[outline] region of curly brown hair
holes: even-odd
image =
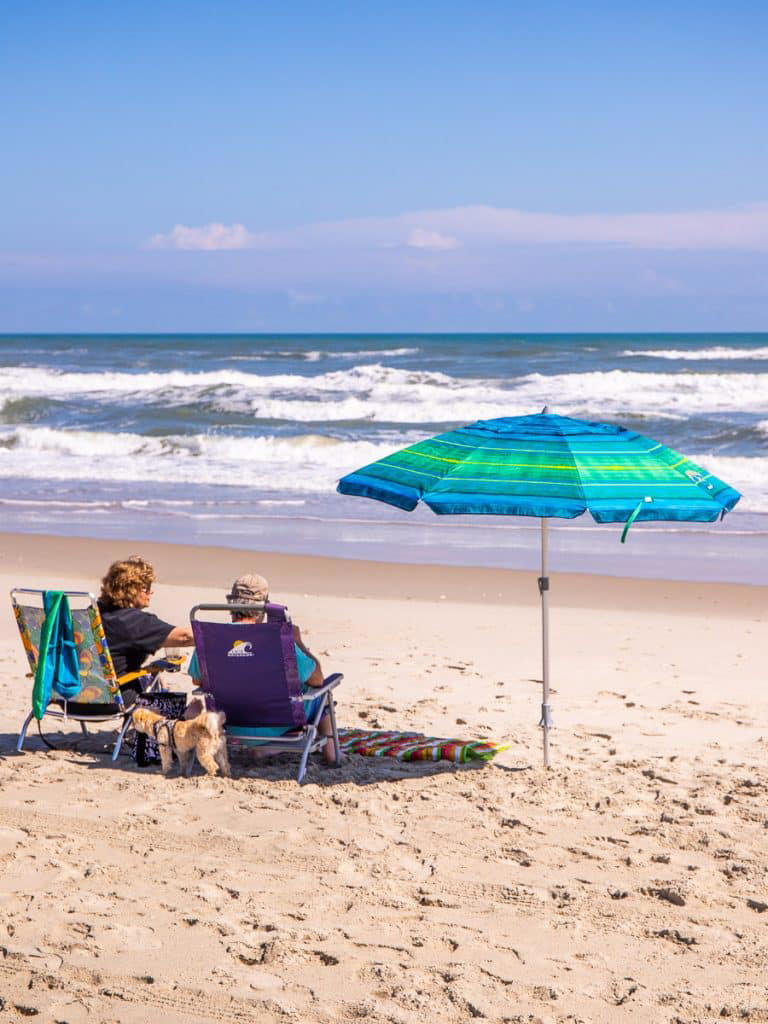
[[[102,581],[100,601],[110,606],[118,608],[136,607],[139,594],[150,589],[155,580],[155,573],[153,565],[139,556],[131,556],[126,559],[112,563]]]

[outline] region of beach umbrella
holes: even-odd
[[[538,579],[542,616],[542,668],[543,686],[540,725],[543,731],[544,765],[550,764],[549,735],[552,719],[549,701],[548,520],[554,518],[572,519],[588,511],[597,523],[625,523],[621,541],[635,521],[680,521],[711,522],[724,516],[740,499],[739,493],[685,456],[628,428],[608,423],[586,421],[550,414],[546,409],[540,414],[478,421],[409,446],[341,478],[336,489],[342,494],[372,498],[409,511],[421,501],[438,514],[519,515],[541,517],[541,574]]]

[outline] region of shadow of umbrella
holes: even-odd
[[[410,512],[421,501],[438,514],[532,515],[541,518],[541,573],[538,579],[542,613],[542,699],[540,725],[543,731],[544,765],[550,765],[549,732],[552,725],[549,676],[549,629],[548,522],[550,518],[573,519],[589,511],[596,523],[624,523],[622,543],[634,521],[714,522],[733,508],[741,494],[680,453],[623,426],[550,415],[545,407],[541,414],[480,421],[411,445],[341,478],[336,489],[342,494],[372,498]]]

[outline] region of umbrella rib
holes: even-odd
[[[527,463],[497,462],[476,460],[472,460],[469,456],[464,459],[451,459],[422,452],[413,451],[408,453],[414,456],[457,465],[462,465],[470,460],[474,465],[487,466],[491,466],[503,468],[526,468],[531,464]],[[578,472],[577,466],[540,464],[536,467],[541,469],[564,470]],[[612,468],[622,472],[626,467],[605,467]]]
[[[372,465],[382,465],[387,466],[400,472],[404,472],[419,476],[428,476],[438,480],[442,479],[448,474],[441,474],[429,473],[425,470],[414,470],[404,466],[389,463],[387,460],[395,456],[387,456]]]
[[[546,449],[530,448],[499,448],[488,446],[473,446],[445,440],[439,437],[430,438],[431,443],[443,444],[455,447],[465,448],[475,451],[484,451],[544,454],[548,453]],[[616,457],[636,458],[637,456],[650,454],[664,446],[660,442],[650,448],[636,451],[619,452],[604,450],[580,450],[579,455],[612,455]]]

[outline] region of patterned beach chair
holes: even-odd
[[[117,677],[107,645],[102,622],[94,596],[88,592],[64,591],[70,602],[74,637],[78,657],[81,689],[72,699],[66,699],[53,688],[53,696],[45,711],[45,715],[65,721],[70,720],[80,723],[83,734],[87,733],[86,723],[101,723],[114,720],[122,720],[112,755],[113,762],[118,757],[125,733],[130,725],[130,708],[124,702],[119,685],[138,679],[145,691],[155,689],[159,684],[158,673],[163,670],[178,671],[182,659],[162,659],[143,667],[140,671]],[[41,632],[45,618],[43,590],[15,588],[11,591],[12,605],[33,679],[37,669]],[[17,751],[22,751],[28,727],[35,714],[31,709],[24,722],[17,743]]]
[[[204,604],[195,606],[190,613],[199,666],[201,690],[213,697],[216,709],[227,713],[226,730],[230,746],[266,746],[279,752],[292,750],[301,754],[297,780],[300,784],[305,776],[309,754],[323,747],[327,739],[319,735],[318,729],[323,713],[329,714],[337,762],[341,759],[332,692],[342,680],[342,674],[336,673],[326,678],[323,686],[302,693],[297,664],[291,621],[284,607],[269,603],[249,604]],[[200,613],[233,611],[266,611],[266,621],[255,624],[211,621],[198,617]],[[308,718],[304,701],[313,700],[313,708]]]

